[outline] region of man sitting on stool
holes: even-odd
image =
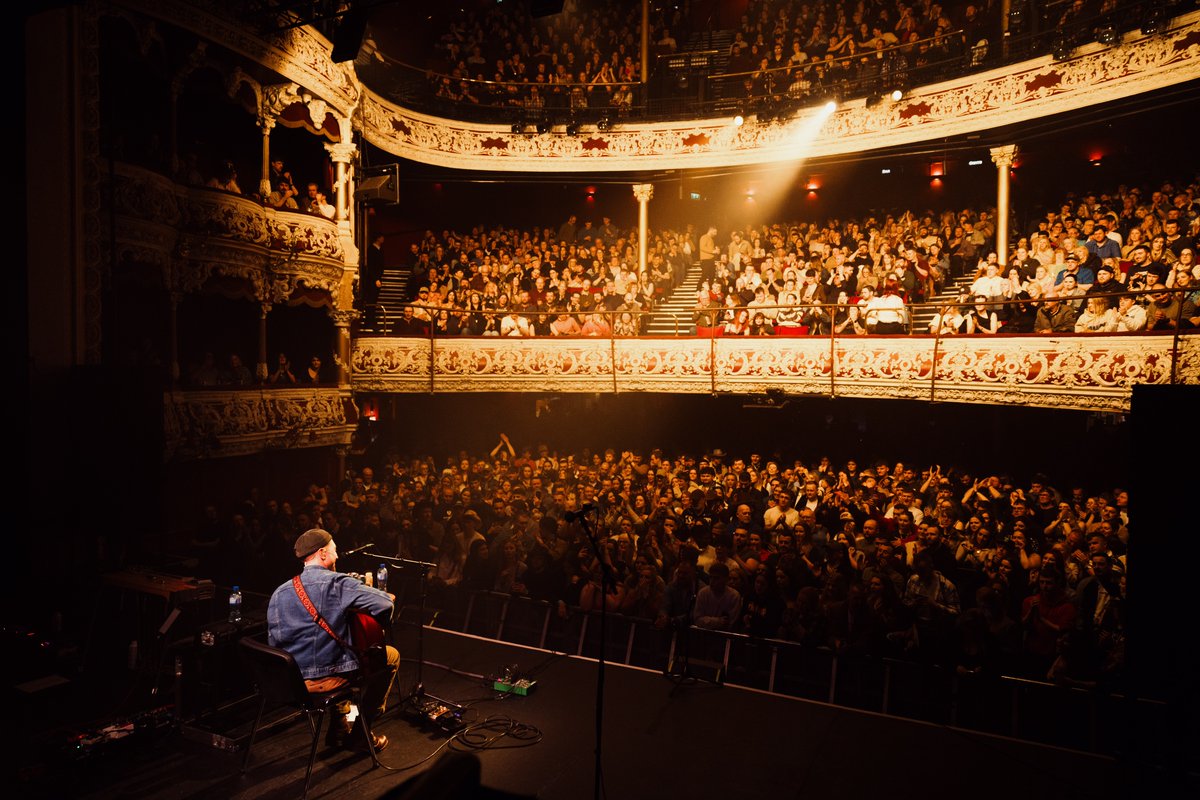
[[[364,585],[354,578],[336,571],[337,546],[328,532],[315,528],[305,532],[296,540],[294,553],[305,562],[299,577],[304,593],[325,626],[308,610],[293,581],[288,581],[275,590],[268,605],[268,636],[270,645],[287,651],[294,657],[310,692],[332,691],[355,677],[360,667],[357,655],[349,648],[349,615],[355,611],[378,617],[393,613],[394,595]],[[400,662],[398,650],[386,645],[386,670],[372,676],[363,690],[360,712],[374,718],[382,713]],[[350,738],[352,727],[347,718],[350,703],[335,706],[326,742],[330,746],[366,744],[362,736]],[[387,737],[375,734],[374,745],[377,751],[387,747]]]

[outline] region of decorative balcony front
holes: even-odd
[[[358,338],[352,353],[352,384],[357,392],[644,392],[710,394],[748,394],[907,399],[965,403],[1020,405],[1106,412],[1127,412],[1135,384],[1200,384],[1200,337],[1145,334],[1117,336],[864,337],[744,338],[530,338]]]
[[[164,461],[244,455],[267,450],[349,445],[358,421],[358,412],[349,390],[332,387],[309,387],[280,389],[201,390],[171,392],[164,394]]]
[[[118,258],[161,267],[165,272],[164,285],[183,293],[197,291],[213,276],[242,279],[252,287],[253,296],[261,302],[281,302],[300,289],[326,293],[336,305],[344,298],[348,307],[353,270],[347,268],[342,233],[335,221],[311,214],[268,207],[247,197],[212,189],[180,185],[165,176],[133,165],[118,163],[113,167],[111,195],[116,226],[115,244]]]

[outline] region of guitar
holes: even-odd
[[[386,632],[383,626],[377,618],[363,611],[351,610],[347,615],[351,649],[360,657],[364,656],[373,648],[383,648],[386,643]]]

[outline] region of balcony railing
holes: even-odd
[[[620,336],[611,332],[622,315],[647,318],[654,312],[591,312],[607,320],[608,332],[592,336],[501,336],[498,331],[490,336],[438,335],[436,328],[403,322],[409,336],[360,336],[354,343],[351,362],[353,387],[358,391],[439,392],[554,391],[565,392],[672,392],[714,394],[765,394],[772,399],[792,395],[906,399],[993,404],[1001,403],[1114,412],[1128,411],[1133,385],[1200,384],[1200,339],[1186,328],[1128,333],[1040,333],[953,335],[902,333],[896,335],[839,333],[831,326],[822,335],[808,335],[803,326],[791,327],[787,336],[726,336],[718,320],[687,337]],[[911,320],[943,304],[913,305],[907,307],[907,331],[916,331]],[[711,309],[716,318],[779,307]],[[850,306],[796,307],[799,311],[818,309],[837,320]],[[506,312],[482,312],[493,319]]]
[[[358,412],[348,389],[317,387],[279,389],[263,387],[177,391],[164,394],[164,458],[169,461],[236,456],[276,449],[289,449],[349,444],[358,422]]]
[[[214,274],[240,278],[251,283],[259,300],[283,301],[299,287],[324,291],[336,297],[342,285],[346,254],[337,222],[317,215],[268,207],[252,197],[209,188],[179,184],[167,176],[128,163],[115,163],[111,174],[112,188],[104,196],[111,197],[116,228],[114,242],[117,252],[135,261],[169,267],[173,288],[186,292],[198,289]]]

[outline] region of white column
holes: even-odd
[[[639,241],[639,275],[645,273],[647,268],[648,233],[648,203],[653,198],[654,185],[649,183],[634,184],[632,188],[639,205],[638,235]]]
[[[275,119],[267,114],[260,114],[258,124],[262,132],[261,178],[259,188],[260,195],[265,201],[275,187],[270,185],[270,134],[275,124]]]
[[[347,220],[350,196],[347,166],[351,164],[356,152],[356,146],[351,142],[342,142],[333,144],[326,144],[325,148],[335,165],[336,174],[334,190],[336,211],[335,218],[339,222]]]
[[[996,232],[996,249],[999,263],[1002,267],[1007,265],[1008,245],[1008,230],[1010,203],[1010,171],[1018,150],[1018,145],[1007,145],[990,149],[991,158],[997,167],[997,209]]]

